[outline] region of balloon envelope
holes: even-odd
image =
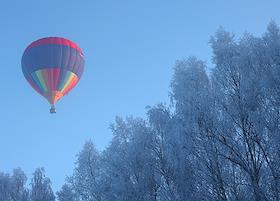
[[[58,37],[50,37],[46,38],[43,38],[33,42],[26,48],[22,57],[22,70],[24,75],[26,79],[29,83],[36,91],[47,99],[49,103],[53,105],[62,97],[70,91],[78,82],[82,75],[84,68],[84,57],[82,51],[78,46],[78,45],[67,39]]]

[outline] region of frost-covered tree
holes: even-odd
[[[217,141],[221,143],[220,153],[225,159],[230,161],[243,174],[244,178],[240,185],[248,183],[251,188],[246,188],[247,195],[253,194],[256,200],[266,200],[266,197],[260,186],[261,170],[264,165],[264,156],[257,142],[262,139],[262,133],[258,132],[255,121],[258,114],[260,91],[258,80],[258,65],[255,65],[251,59],[254,45],[257,41],[250,36],[244,37],[240,43],[236,42],[231,34],[223,30],[219,30],[211,40],[214,55],[213,59],[216,66],[214,70],[212,79],[216,97],[217,110],[220,114],[216,125],[217,131],[214,136]]]
[[[27,178],[24,172],[19,168],[13,170],[13,174],[10,179],[10,188],[11,188],[10,192],[10,196],[12,201],[28,201],[29,199],[29,190],[25,187],[26,181],[27,183]]]
[[[207,74],[205,63],[193,57],[188,58],[188,59],[176,62],[175,71],[171,85],[172,93],[172,99],[175,104],[175,111],[174,118],[178,120],[175,123],[177,128],[175,132],[179,136],[177,146],[184,158],[180,159],[181,163],[187,157],[191,166],[195,166],[195,171],[190,175],[195,175],[195,178],[198,178],[195,184],[198,188],[192,188],[193,192],[197,196],[193,199],[205,199],[209,200],[213,199],[218,200],[226,200],[226,194],[224,176],[227,173],[221,164],[224,164],[217,151],[217,144],[212,140],[211,135],[215,130],[215,112],[213,97],[213,93],[211,89],[211,84]],[[180,175],[186,175],[186,172],[185,172]]]
[[[262,144],[262,148],[266,154],[265,153],[265,158],[267,163],[273,179],[269,186],[272,193],[276,200],[280,198],[280,134],[279,136],[280,128],[279,110],[280,102],[280,92],[279,88],[280,82],[280,32],[279,28],[273,20],[268,26],[267,31],[263,37],[263,50],[265,53],[261,58],[266,70],[264,76],[262,76],[262,82],[263,86],[262,95],[262,101],[263,105],[261,113],[262,113],[262,120],[265,124],[267,136],[266,140],[264,144]]]
[[[191,142],[186,141],[188,139],[184,134],[183,129],[180,125],[178,119],[172,116],[168,108],[161,104],[160,104],[153,107],[148,110],[148,117],[150,126],[155,136],[155,144],[153,150],[155,154],[156,158],[156,167],[157,173],[160,178],[159,188],[158,192],[160,199],[158,199],[163,201],[167,200],[195,200],[197,191],[193,188],[196,184],[195,178],[194,171],[191,160],[190,151]]]
[[[155,169],[154,156],[152,151],[154,142],[152,133],[147,126],[145,120],[139,119],[127,118],[126,121],[118,117],[115,124],[111,126],[113,133],[113,139],[109,148],[104,153],[104,166],[107,174],[106,181],[110,189],[107,194],[107,200],[134,201],[144,201],[157,200],[157,193],[158,187]]]
[[[19,168],[13,170],[13,174],[12,175],[1,173],[0,174],[0,200],[3,201],[29,201],[29,192],[27,188],[25,186],[27,179],[27,178],[23,171]]]
[[[83,149],[78,155],[74,172],[72,176],[69,180],[74,192],[75,196],[77,200],[86,201],[101,201],[102,197],[100,181],[100,157],[98,152],[92,142],[93,141],[87,141],[84,145]],[[63,192],[70,191],[70,189],[66,186],[64,186]]]
[[[51,183],[49,178],[45,176],[45,172],[44,168],[37,168],[33,174],[33,177],[31,181],[31,186],[30,195],[31,201],[55,201],[55,197],[51,187]]]
[[[220,114],[216,126],[218,132],[214,137],[221,144],[220,153],[226,160],[230,161],[235,168],[236,173],[243,175],[242,179],[237,187],[246,191],[247,196],[252,197],[257,201],[264,200],[279,200],[279,181],[277,178],[277,161],[275,164],[275,152],[278,148],[271,146],[275,140],[273,137],[277,128],[275,125],[279,125],[276,112],[278,105],[276,100],[277,92],[272,81],[272,77],[277,78],[278,53],[279,47],[279,28],[273,23],[268,26],[268,31],[263,38],[257,38],[247,34],[242,37],[239,41],[236,41],[232,35],[223,30],[218,31],[211,41],[214,54],[214,62],[216,66],[214,70],[212,79],[216,97],[217,110]]]

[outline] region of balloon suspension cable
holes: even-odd
[[[56,113],[56,109],[54,104],[51,104],[50,113],[52,114]]]

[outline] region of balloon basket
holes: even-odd
[[[56,109],[54,105],[51,105],[50,112],[51,114],[55,114],[56,113]]]

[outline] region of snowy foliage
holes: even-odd
[[[213,51],[213,62],[215,66],[209,74],[205,63],[196,58],[192,57],[176,62],[174,75],[171,84],[171,98],[174,107],[169,108],[161,104],[149,108],[147,114],[147,120],[131,118],[124,120],[118,117],[112,128],[114,137],[109,147],[101,154],[99,166],[100,175],[99,184],[100,200],[157,200],[161,201],[206,200],[254,200],[258,201],[269,200],[273,201],[279,200],[279,108],[280,38],[279,29],[275,23],[271,21],[264,36],[258,38],[246,33],[240,39],[220,28],[210,40]]]
[[[55,198],[50,185],[50,181],[44,174],[44,169],[40,168],[35,171],[31,180],[30,190],[27,186],[27,178],[24,172],[19,168],[13,170],[13,174],[12,175],[0,173],[0,201],[54,201]]]
[[[37,168],[33,174],[33,177],[31,181],[31,187],[30,197],[31,201],[55,201],[55,197],[51,187],[51,183],[49,178],[45,176],[45,170],[42,168]]]
[[[201,200],[236,201],[240,200],[269,201],[280,201],[280,117],[280,89],[280,32],[278,26],[272,21],[268,26],[266,33],[261,37],[255,37],[247,33],[238,39],[232,34],[221,28],[211,37],[210,42],[213,52],[213,60],[214,68],[210,71],[202,60],[192,57],[176,62],[173,78],[171,82],[171,96],[172,106],[168,107],[162,104],[147,108],[147,120],[132,117],[125,119],[118,117],[112,126],[113,138],[111,143],[104,152],[99,154],[98,162],[84,163],[79,154],[77,164],[82,163],[88,167],[77,166],[71,178],[77,177],[82,171],[90,178],[89,172],[84,172],[84,168],[96,167],[94,175],[98,175],[98,186],[90,191],[97,192],[99,196],[88,200],[108,201],[112,200],[129,201],[192,201]],[[86,194],[88,184],[96,180],[95,176],[90,182],[80,183],[69,183],[77,197]]]

